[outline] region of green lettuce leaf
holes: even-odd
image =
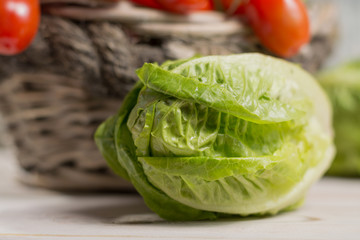
[[[272,69],[266,67],[269,58],[259,59],[248,58],[235,55],[230,57],[219,56],[215,56],[193,59],[189,61],[177,62],[169,71],[155,64],[147,63],[137,71],[139,78],[145,85],[154,90],[180,99],[198,103],[212,108],[219,111],[228,113],[237,117],[254,122],[261,123],[281,122],[299,118],[304,112],[301,108],[306,99],[302,98],[297,99],[296,96],[289,98],[283,91],[295,92],[295,89],[285,84],[287,78],[286,74],[273,74]],[[265,66],[262,68],[257,68],[258,64]],[[298,104],[288,104],[293,103],[298,100]],[[248,61],[255,61],[252,63]],[[284,72],[290,74],[290,72]]]
[[[126,125],[127,119],[132,106],[136,101],[137,94],[141,88],[142,84],[137,84],[128,95],[118,113],[116,116],[110,118],[99,127],[95,135],[95,138],[101,152],[114,172],[125,178],[130,180],[138,191],[142,194],[147,205],[161,216],[165,218],[170,215],[172,219],[181,220],[192,220],[213,219],[217,218],[217,214],[210,212],[198,210],[179,203],[176,201],[170,198],[151,184],[145,175],[142,167],[137,160],[136,153],[136,149],[134,144],[131,140],[131,134]],[[113,130],[112,141],[110,144],[108,141],[109,129]],[[127,171],[125,175],[123,175],[123,171]],[[106,147],[106,145],[111,145],[111,147]],[[116,159],[121,159],[121,161],[116,161]]]
[[[107,120],[97,131],[95,137],[100,150],[111,167],[121,176],[128,178],[143,197],[148,206],[162,217],[171,220],[189,220],[212,219],[235,214],[243,216],[252,215],[272,214],[299,206],[308,187],[323,174],[331,162],[333,151],[331,125],[331,113],[327,97],[313,78],[297,66],[277,59],[256,54],[244,54],[222,57],[218,56],[195,58],[166,63],[161,66],[146,64],[137,72],[141,81],[128,96],[117,115]]]

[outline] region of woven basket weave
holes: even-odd
[[[12,137],[18,160],[22,169],[21,180],[26,183],[55,189],[70,190],[95,190],[126,189],[130,188],[129,184],[114,177],[97,150],[92,137],[97,126],[105,119],[117,111],[124,96],[136,81],[135,70],[145,62],[162,62],[166,60],[189,57],[195,54],[226,54],[246,52],[263,52],[269,54],[258,42],[251,31],[236,20],[227,19],[219,13],[197,14],[186,17],[175,16],[152,10],[138,8],[122,3],[113,8],[89,8],[69,6],[50,9],[48,15],[43,15],[39,33],[30,48],[18,57],[0,57],[0,107],[7,129]],[[302,49],[300,53],[291,60],[301,64],[310,71],[316,71],[331,51],[336,33],[336,18],[333,6],[317,4],[310,7],[312,19],[312,42]]]

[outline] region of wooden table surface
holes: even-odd
[[[296,211],[284,213],[273,217],[199,222],[172,222],[158,221],[157,217],[149,211],[142,201],[141,197],[135,194],[63,194],[47,190],[27,187],[16,181],[16,167],[13,155],[8,151],[0,150],[0,240],[19,239],[26,240],[30,239],[51,240],[120,239],[219,239],[310,239],[339,240],[360,239],[360,179],[325,178],[313,186],[303,207]],[[145,220],[150,219],[150,223],[139,222],[135,223],[125,222],[133,220]],[[119,216],[121,221],[114,224]]]

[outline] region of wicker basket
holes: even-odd
[[[0,117],[0,149],[5,146],[6,139],[5,135],[6,135],[5,133],[3,120],[1,114]]]
[[[26,183],[55,189],[70,190],[100,190],[129,189],[129,184],[114,177],[97,151],[92,136],[97,126],[105,119],[117,111],[124,96],[136,81],[134,70],[145,62],[162,62],[168,59],[189,57],[197,53],[205,55],[247,52],[267,52],[258,42],[251,31],[238,21],[226,18],[219,13],[201,13],[185,17],[171,15],[154,10],[137,8],[125,3],[121,3],[112,8],[91,8],[72,6],[48,9],[49,15],[43,15],[40,30],[31,47],[24,53],[16,57],[0,57],[0,109],[13,142],[21,168],[21,180]],[[336,20],[334,8],[330,5],[315,4],[311,6],[312,40],[292,61],[298,62],[311,71],[317,70],[331,51],[336,33]]]

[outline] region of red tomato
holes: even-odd
[[[162,7],[164,10],[180,14],[186,14],[191,12],[200,11],[212,10],[213,8],[213,4],[212,0],[156,0]]]
[[[132,2],[139,5],[143,6],[157,9],[161,9],[161,7],[159,3],[158,3],[154,0],[129,0]]]
[[[301,0],[249,0],[245,5],[245,15],[256,34],[264,46],[276,54],[282,57],[290,57],[296,54],[300,48],[302,46],[308,42],[310,38],[310,33],[309,20],[305,6]]]
[[[27,48],[36,34],[38,29],[40,18],[40,8],[38,0],[0,0],[0,54],[7,55],[12,55],[17,54],[21,52]]]
[[[221,2],[222,10],[223,10],[227,13],[231,15],[244,15],[245,13],[245,7],[244,0],[221,0]]]

